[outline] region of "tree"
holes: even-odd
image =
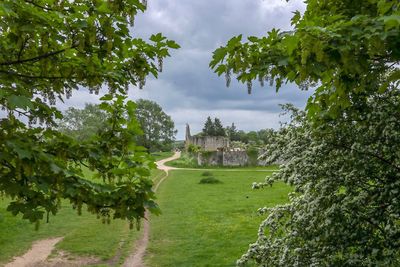
[[[264,129],[260,130],[257,132],[259,140],[265,144],[269,144],[275,142],[274,139],[276,133],[275,130],[270,128],[271,129]]]
[[[213,122],[214,128],[214,135],[217,136],[226,136],[226,134],[222,124],[219,118],[214,118],[214,124]]]
[[[98,105],[94,104],[90,104],[86,103],[84,109],[79,109],[72,107],[69,108],[64,112],[62,120],[58,124],[58,128],[61,132],[65,134],[73,137],[79,141],[87,140],[96,135],[101,128],[106,127],[105,121],[107,120],[107,116],[106,112],[101,109]]]
[[[254,184],[255,188],[263,187],[278,179],[283,180],[293,185],[296,193],[290,196],[290,203],[261,211],[268,213],[268,217],[260,226],[258,239],[238,262],[240,266],[251,260],[262,266],[321,266],[396,266],[400,264],[399,244],[400,228],[400,207],[398,199],[400,157],[398,153],[400,130],[399,118],[400,36],[399,1],[326,1],[308,0],[305,13],[296,12],[292,19],[293,31],[283,32],[273,29],[265,38],[249,37],[247,43],[241,43],[241,36],[232,38],[226,46],[216,49],[211,65],[219,75],[236,73],[239,80],[247,84],[250,92],[253,79],[259,79],[263,84],[266,79],[275,84],[278,89],[285,82],[294,82],[302,88],[317,86],[315,93],[308,101],[306,114],[293,110],[293,122],[279,132],[278,139],[268,150],[274,152],[271,159],[280,155],[286,163],[272,178],[261,184]]]
[[[248,136],[246,132],[242,130],[238,130],[236,133],[236,134],[232,139],[231,137],[231,141],[239,141],[244,143],[248,143],[249,141],[249,140]]]
[[[2,0],[0,6],[0,104],[6,115],[0,121],[0,193],[12,199],[7,209],[14,214],[22,213],[24,218],[38,224],[45,214],[56,214],[60,207],[60,200],[67,199],[80,213],[84,204],[88,211],[102,217],[106,222],[111,218],[127,219],[132,223],[143,218],[146,207],[154,212],[158,211],[149,174],[154,165],[148,156],[134,141],[140,130],[134,120],[126,121],[126,114],[133,118],[134,104],[126,100],[127,90],[130,85],[142,87],[148,74],[157,76],[159,69],[156,65],[169,55],[169,48],[179,48],[177,44],[158,34],[152,36],[149,43],[131,36],[128,19],[132,22],[136,14],[145,10],[145,4],[138,1],[96,1],[82,0],[76,1],[46,0],[28,1]],[[101,98],[100,108],[107,114],[106,126],[89,140],[79,143],[55,129],[55,119],[61,119],[62,115],[55,105],[57,99],[63,100],[80,88],[85,87],[96,94],[103,85],[107,85],[110,92]],[[87,180],[82,171],[84,166],[95,172],[94,180]],[[30,125],[22,123],[26,119]]]
[[[203,136],[226,136],[226,133],[224,128],[219,118],[214,118],[214,120],[213,122],[210,116],[208,116],[203,128],[202,135]]]
[[[149,151],[166,150],[171,150],[177,132],[173,121],[170,116],[168,116],[156,102],[148,100],[140,99],[136,102],[136,117],[143,131],[143,135],[138,136],[138,144],[146,147]]]
[[[246,134],[247,136],[247,142],[252,144],[254,145],[258,145],[260,142],[258,134],[256,131],[251,131]]]
[[[211,116],[208,116],[203,128],[203,131],[202,131],[205,136],[213,136],[215,135],[215,131],[214,124],[210,117]]]
[[[237,131],[236,127],[234,123],[232,123],[231,126],[227,126],[225,130],[226,134],[230,139],[231,141],[234,140],[237,133]]]

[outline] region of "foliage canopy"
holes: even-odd
[[[63,114],[62,120],[58,122],[58,128],[61,132],[65,134],[73,137],[79,141],[89,140],[93,135],[96,135],[99,130],[106,126],[107,115],[105,111],[101,109],[98,105],[94,104],[90,104],[86,103],[84,108],[80,109],[72,107],[68,108]]]
[[[214,118],[214,120],[213,122],[210,116],[208,116],[205,123],[201,134],[204,136],[226,136],[226,133],[221,121],[219,118]]]
[[[165,113],[162,109],[160,105],[153,101],[143,99],[139,99],[136,103],[137,104],[136,111],[136,118],[141,127],[143,134],[138,137],[138,144],[143,146],[152,151],[167,151],[171,150],[177,131],[175,128],[175,125],[171,117]]]
[[[136,146],[134,141],[139,128],[135,120],[126,120],[126,113],[134,117],[134,103],[125,100],[129,85],[142,87],[148,74],[156,76],[161,69],[162,59],[169,55],[168,51],[179,47],[174,41],[168,40],[160,34],[152,35],[149,42],[131,36],[129,27],[137,13],[145,10],[145,3],[137,0],[124,1],[84,0],[71,1],[57,0],[46,0],[24,1],[5,0],[0,2],[0,104],[6,115],[0,121],[0,192],[13,199],[8,208],[13,214],[23,213],[23,218],[38,223],[46,213],[56,214],[62,199],[68,199],[79,212],[85,203],[89,211],[100,216],[127,219],[133,222],[142,218],[146,207],[153,211],[157,211],[151,182],[148,178],[149,170],[153,164],[141,147]],[[85,87],[97,94],[102,86],[109,87],[109,93],[101,98],[100,108],[107,114],[106,127],[89,140],[80,143],[54,129],[55,119],[60,119],[62,115],[55,105],[57,98],[61,101],[71,96],[73,91]],[[95,180],[88,180],[82,173],[83,165],[93,171]],[[24,124],[24,120],[29,121],[29,125]]]
[[[400,262],[400,212],[399,208],[400,168],[399,142],[400,130],[399,118],[400,46],[400,1],[381,0],[355,1],[334,0],[330,1],[306,0],[306,13],[295,12],[292,19],[293,31],[284,32],[274,29],[264,37],[249,37],[247,42],[241,43],[242,36],[233,37],[226,45],[215,50],[210,66],[220,75],[225,73],[228,83],[233,72],[239,81],[246,83],[251,93],[252,81],[258,79],[262,85],[267,80],[276,86],[277,90],[286,82],[295,83],[303,89],[313,86],[317,89],[308,102],[306,114],[289,107],[293,120],[276,137],[276,142],[269,144],[270,160],[280,159],[286,162],[272,178],[261,184],[254,184],[254,189],[272,184],[274,180],[281,179],[293,185],[296,192],[290,196],[290,203],[273,208],[259,210],[268,214],[267,219],[261,224],[256,243],[250,245],[248,252],[238,261],[239,266],[251,261],[263,266],[397,266]]]

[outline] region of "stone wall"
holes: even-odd
[[[187,148],[190,144],[201,147],[201,150],[208,151],[217,151],[217,150],[222,148],[229,147],[229,142],[228,138],[219,136],[209,136],[203,137],[191,136],[186,138],[186,146]]]
[[[223,160],[222,165],[225,166],[244,166],[248,165],[249,162],[249,158],[246,151],[224,151],[223,154]]]
[[[199,166],[246,166],[251,165],[250,158],[248,155],[247,151],[240,150],[242,151],[209,151],[199,152],[197,158]],[[265,166],[265,161],[260,160],[256,162],[258,166]]]
[[[225,152],[219,151],[206,151],[202,152],[199,152],[198,155],[197,159],[198,161],[198,165],[203,166],[222,166],[223,162],[223,153]]]

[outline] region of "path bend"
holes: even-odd
[[[145,253],[148,246],[149,241],[150,227],[150,223],[148,219],[144,220],[143,227],[143,234],[141,238],[135,243],[135,247],[134,251],[126,260],[122,266],[125,267],[145,267],[144,260]],[[179,158],[182,152],[176,152],[173,156],[156,162],[157,168],[165,172],[165,174],[155,186],[153,191],[156,191],[160,185],[168,176],[169,170],[174,170],[178,168],[176,168],[164,165],[166,162],[174,160]],[[149,214],[146,210],[145,218],[149,218]]]

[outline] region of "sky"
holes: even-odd
[[[171,53],[171,57],[165,59],[163,71],[157,79],[149,77],[143,90],[132,87],[129,93],[130,99],[137,99],[142,98],[156,101],[173,120],[178,131],[177,140],[184,139],[186,122],[190,125],[192,134],[201,131],[207,116],[220,118],[225,127],[234,122],[238,129],[247,131],[268,128],[279,128],[279,121],[285,120],[278,115],[281,111],[279,104],[292,103],[301,109],[312,92],[302,91],[292,84],[284,85],[278,93],[266,84],[263,88],[254,81],[252,94],[248,96],[246,85],[238,83],[233,76],[229,89],[225,85],[225,78],[217,76],[208,66],[214,50],[223,45],[232,37],[241,34],[245,36],[263,36],[274,27],[283,30],[290,30],[290,20],[295,10],[304,11],[305,7],[302,1],[294,0],[287,2],[283,0],[154,0],[148,0],[148,7],[145,13],[139,14],[135,20],[135,25],[132,30],[133,36],[148,39],[151,34],[161,32],[165,36],[177,42],[182,48]],[[83,107],[85,103],[98,102],[98,96],[90,95],[86,90],[79,90],[63,106]]]

